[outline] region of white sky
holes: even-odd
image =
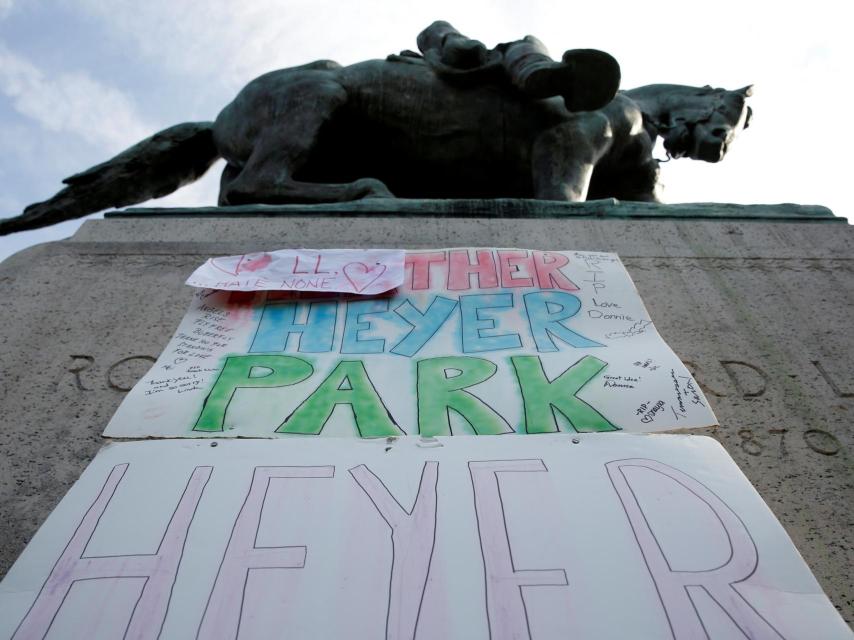
[[[850,65],[854,62],[850,20],[843,15],[844,3],[823,0],[793,3],[659,1],[547,2],[541,0],[425,2],[374,0],[322,3],[316,0],[251,0],[243,6],[229,0],[0,0],[0,217],[15,215],[27,204],[50,197],[61,187],[61,179],[99,162],[160,129],[187,120],[210,120],[251,78],[270,70],[328,57],[344,64],[414,48],[417,33],[436,18],[448,20],[464,33],[490,46],[531,33],[541,39],[557,59],[564,49],[589,47],[607,50],[621,62],[624,89],[657,82],[737,88],[753,83],[754,120],[720,165],[683,160],[663,165],[664,198],[670,202],[711,201],[727,202],[824,204],[847,218],[852,148]],[[203,180],[151,205],[214,205],[218,178],[217,166]],[[30,244],[69,236],[80,221],[0,239],[0,259]]]

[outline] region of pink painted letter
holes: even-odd
[[[418,493],[411,510],[405,510],[379,479],[364,464],[350,469],[351,475],[368,496],[391,530],[392,552],[393,556],[386,629],[386,640],[414,640],[435,543],[437,503],[438,462],[430,461],[424,463]]]
[[[527,614],[522,596],[522,587],[539,586],[568,586],[565,569],[535,570],[515,569],[506,524],[506,517],[501,498],[498,474],[506,472],[542,472],[547,470],[542,460],[505,460],[501,461],[478,461],[468,462],[474,490],[475,506],[485,573],[487,613],[490,635],[493,640],[516,640],[530,637]]]
[[[657,461],[645,459],[626,459],[606,463],[607,471],[625,510],[665,610],[673,636],[677,640],[708,637],[703,622],[692,600],[691,590],[704,590],[721,607],[748,638],[759,640],[779,640],[783,637],[763,618],[750,605],[733,586],[751,576],[758,563],[757,549],[745,525],[729,506],[703,484],[685,473]],[[640,467],[662,475],[679,484],[710,508],[718,518],[730,542],[731,554],[727,562],[720,566],[698,571],[680,571],[672,569],[649,524],[631,485],[622,469],[627,467]],[[696,551],[702,558],[703,548]]]
[[[498,277],[492,251],[488,250],[476,250],[476,263],[472,264],[469,257],[469,252],[466,248],[461,250],[453,250],[449,252],[449,265],[447,285],[448,290],[467,290],[471,289],[470,278],[471,273],[477,274],[478,288],[485,289],[498,287]]]
[[[305,467],[256,467],[248,494],[237,518],[198,631],[197,638],[223,638],[232,639],[237,638],[244,604],[243,598],[244,590],[250,571],[254,569],[298,569],[304,567],[307,551],[305,546],[256,547],[255,543],[270,480],[274,478],[331,478],[334,474],[334,466],[309,466]]]
[[[187,534],[197,506],[212,471],[212,467],[197,467],[193,472],[169,523],[156,553],[120,556],[90,557],[84,555],[101,517],[106,510],[129,465],[121,463],[113,468],[99,494],[86,513],[41,590],[39,595],[13,636],[16,640],[44,638],[74,582],[81,580],[120,580],[124,578],[147,578],[127,626],[124,639],[157,639],[163,625]]]

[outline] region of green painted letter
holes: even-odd
[[[396,424],[373,386],[362,361],[340,361],[336,367],[309,397],[282,423],[276,432],[298,434],[319,434],[329,419],[335,407],[340,404],[349,405],[352,411],[356,428],[362,437],[384,437],[401,435],[402,431]]]
[[[548,379],[538,356],[515,356],[511,359],[520,387],[524,404],[525,422],[525,432],[531,433],[559,432],[556,411],[565,416],[575,430],[579,432],[619,430],[592,407],[576,396],[580,389],[608,365],[604,361],[588,355],[578,361],[553,380]]]
[[[477,397],[465,390],[490,378],[495,374],[497,367],[493,362],[479,358],[458,356],[454,357],[440,357],[420,360],[417,365],[417,392],[419,433],[424,436],[451,435],[450,412],[454,411],[469,423],[473,432],[479,435],[492,435],[513,432],[503,417]]]
[[[289,386],[303,381],[313,373],[313,367],[306,361],[292,356],[276,355],[252,355],[247,355],[227,357],[219,376],[205,401],[202,411],[193,429],[197,431],[223,431],[227,408],[237,388],[260,388]]]

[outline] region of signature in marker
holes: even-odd
[[[624,331],[611,332],[606,334],[606,338],[610,339],[625,338],[641,334],[645,332],[646,327],[652,324],[652,322],[647,320],[640,320]]]

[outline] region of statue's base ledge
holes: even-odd
[[[596,200],[575,203],[528,199],[418,199],[373,198],[349,202],[314,204],[253,204],[249,205],[175,208],[131,208],[108,212],[104,217],[277,217],[300,216],[345,217],[379,216],[402,217],[517,218],[552,218],[681,219],[836,222],[847,223],[846,218],[836,217],[829,208],[820,205],[778,204],[743,204],[707,202],[670,204],[620,201],[613,199]]]

